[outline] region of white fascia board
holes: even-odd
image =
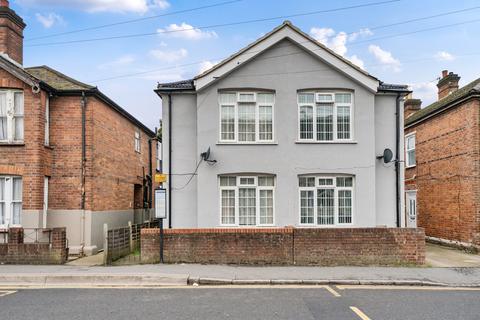
[[[288,38],[295,42],[301,47],[310,52],[338,71],[345,74],[353,80],[358,82],[375,94],[379,85],[379,81],[371,77],[351,66],[326,50],[323,49],[315,43],[303,35],[291,28],[287,26],[270,35],[268,38],[261,41],[233,59],[225,63],[211,72],[195,80],[195,86],[198,91],[250,60],[275,44],[286,38]]]

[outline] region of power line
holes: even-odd
[[[403,0],[387,0],[389,1],[376,2],[344,7],[331,9],[312,11],[289,15],[271,17],[248,20],[219,24],[172,30],[158,30],[155,32],[144,33],[125,35],[114,36],[75,40],[43,43],[27,45],[27,47],[33,47],[80,43],[113,40],[152,36],[160,34],[166,34],[196,30],[200,29],[217,28],[238,25],[276,20],[317,14],[326,13],[373,6],[385,4],[402,1]]]
[[[71,34],[83,32],[87,31],[96,30],[107,28],[115,26],[129,24],[149,20],[156,19],[162,17],[174,15],[201,10],[222,6],[243,1],[244,0],[232,0],[198,7],[176,11],[152,16],[135,19],[121,21],[119,22],[101,25],[79,29],[74,30],[66,32],[51,34],[49,35],[26,39],[25,41],[30,41],[61,36]]]
[[[357,41],[349,45],[356,45],[368,42],[387,39],[392,38],[436,30],[451,27],[478,22],[480,21],[480,19],[476,19],[452,24],[443,25],[435,27],[421,29],[408,32],[401,33],[368,39]],[[141,75],[155,72],[180,68],[195,65],[202,63],[206,60],[221,60],[229,57],[224,57],[217,59],[206,59],[190,63],[174,66],[160,68],[142,72],[128,74],[106,78],[101,79],[93,81],[89,81],[94,83],[123,78],[127,78],[133,76]],[[280,57],[293,55],[302,54],[302,52],[296,52],[262,58],[260,59],[270,59]],[[251,53],[261,52],[262,50],[256,50],[248,52]],[[312,49],[312,51],[324,50],[322,47],[317,49]],[[307,43],[311,41],[303,41],[299,43]],[[426,59],[427,61],[432,59]],[[469,54],[472,55],[477,55],[475,54]]]

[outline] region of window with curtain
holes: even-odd
[[[414,167],[416,164],[416,135],[414,134],[410,134],[405,137],[405,142],[406,162],[406,167]]]
[[[256,176],[252,177],[236,176],[220,176],[220,210],[221,218],[220,220],[222,225],[251,226],[274,225],[274,176]]]
[[[134,147],[136,152],[139,153],[141,152],[141,136],[139,131],[135,131],[134,138]]]
[[[297,97],[298,101],[299,119],[299,131],[298,135],[299,141],[322,142],[347,141],[351,140],[353,133],[352,110],[353,106],[352,97],[352,93],[339,92],[335,93],[305,92],[300,92]]]
[[[23,142],[24,138],[24,96],[22,91],[12,90],[0,90],[0,142],[8,143]]]
[[[252,143],[273,142],[274,138],[274,94],[261,92],[227,92],[219,94],[220,118],[220,126],[219,131],[220,133],[219,142],[244,143]]]
[[[17,226],[21,225],[22,203],[22,193],[23,189],[22,184],[22,177],[0,176],[0,226],[5,227],[13,226]]]
[[[307,225],[330,226],[352,224],[353,220],[353,177],[349,176],[325,177],[312,176],[306,177],[299,177],[300,215],[300,225]]]

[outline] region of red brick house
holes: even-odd
[[[411,222],[417,216],[418,226],[425,228],[426,235],[434,240],[480,249],[480,82],[480,78],[459,89],[459,75],[444,70],[437,85],[438,89],[438,101],[422,109],[420,100],[412,99],[405,100],[405,139],[406,161],[405,181],[406,199],[406,215],[412,217]]]
[[[67,235],[71,253],[92,253],[103,246],[103,223],[113,227],[123,225],[134,220],[134,210],[152,206],[152,178],[156,165],[157,144],[154,133],[95,87],[82,83],[46,66],[23,68],[23,31],[26,26],[23,21],[9,6],[8,1],[0,0],[0,228],[5,230],[12,226],[20,226],[27,228],[67,227]]]

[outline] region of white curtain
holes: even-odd
[[[0,178],[0,225],[4,225],[5,223],[5,201],[4,203],[5,197],[5,180],[4,178]]]
[[[20,219],[21,221],[22,201],[22,179],[20,178],[13,178],[12,196],[12,200],[15,202],[12,204],[13,211],[11,224],[16,225],[20,225],[21,223]]]
[[[0,140],[7,140],[7,104],[6,93],[1,91],[0,96]]]
[[[14,97],[14,105],[15,123],[14,121],[15,129],[15,140],[20,141],[24,139],[24,117],[23,119],[24,113],[24,98],[23,93],[19,92],[15,92]]]

